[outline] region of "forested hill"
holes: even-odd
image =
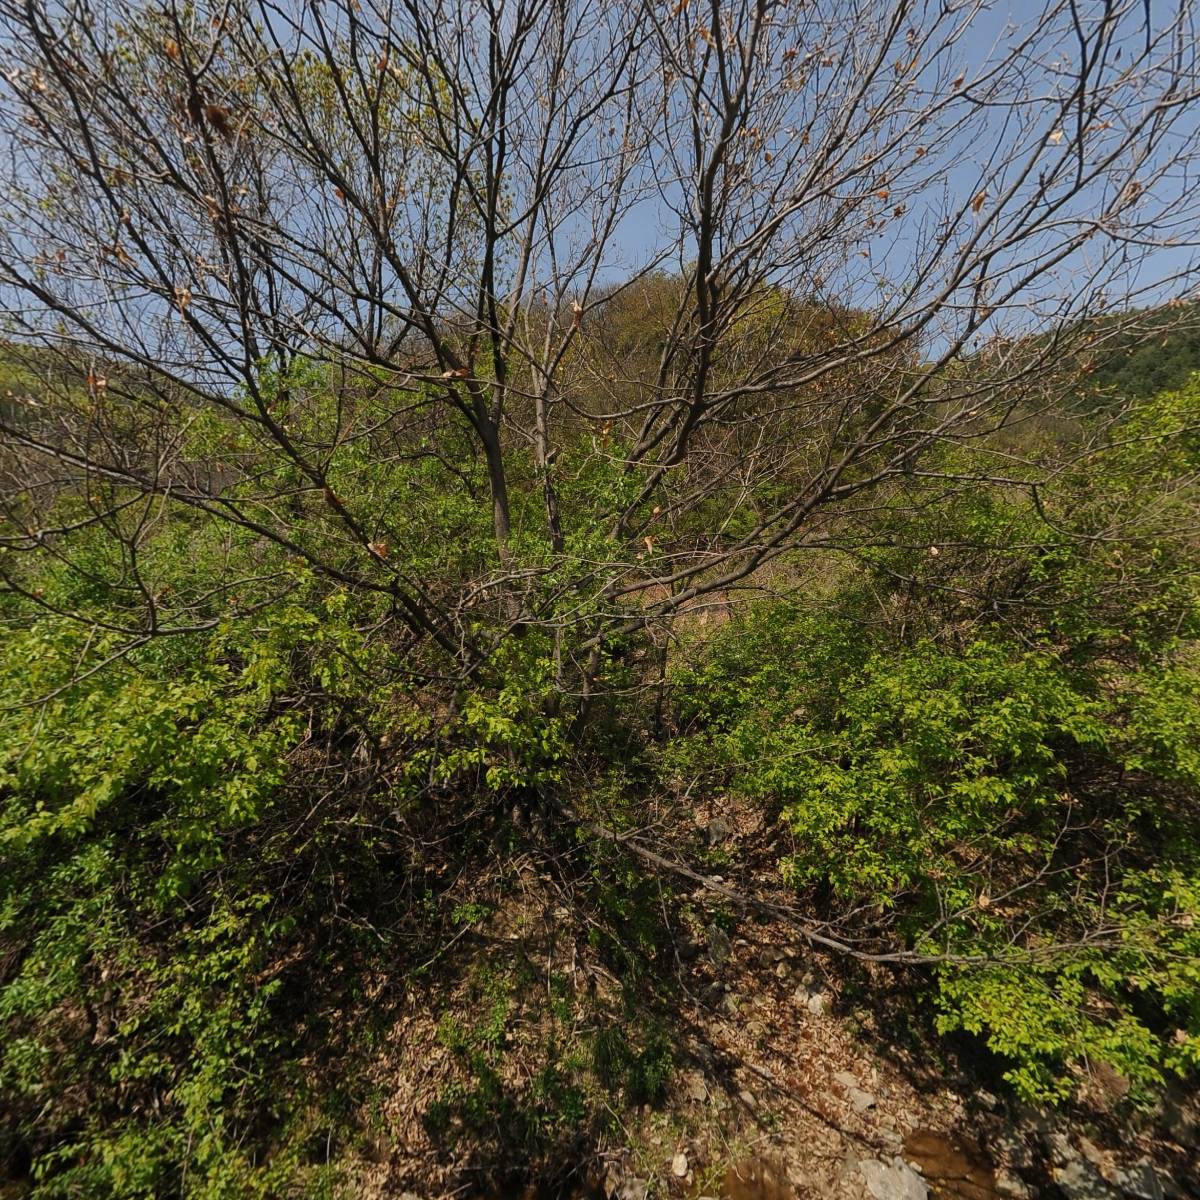
[[[1180,389],[1200,367],[1200,315],[1196,315],[1195,305],[1182,305],[1142,311],[1135,329],[1129,330],[1112,339],[1104,339],[1104,350],[1097,354],[1089,383],[1117,403],[1145,399],[1159,392]]]

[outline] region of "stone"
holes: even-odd
[[[988,1147],[992,1154],[1010,1168],[1027,1169],[1034,1167],[1035,1153],[1031,1138],[1023,1135],[1018,1131],[1010,1129],[1002,1129],[988,1139]]]
[[[865,1182],[868,1193],[876,1200],[927,1200],[929,1193],[927,1185],[918,1173],[898,1158],[894,1158],[889,1164],[876,1159],[863,1160],[857,1166]]]
[[[1022,1103],[1017,1106],[1016,1116],[1021,1125],[1028,1128],[1046,1145],[1051,1134],[1062,1129],[1063,1125],[1062,1118],[1055,1112],[1046,1108]]]
[[[732,944],[727,933],[714,923],[708,928],[707,933],[708,946],[710,959],[714,965],[719,966],[728,961],[732,953]]]
[[[858,1172],[859,1164],[861,1160],[852,1145],[846,1151],[843,1157],[839,1172],[839,1178],[845,1180]]]
[[[1068,1200],[1118,1200],[1120,1194],[1107,1183],[1095,1168],[1080,1156],[1073,1160],[1053,1168],[1051,1174],[1054,1181]]]
[[[622,1181],[616,1194],[617,1200],[647,1200],[649,1189],[649,1181],[641,1178],[628,1178]]]
[[[835,1073],[834,1079],[842,1088],[856,1112],[863,1113],[874,1107],[877,1102],[876,1097],[871,1093],[860,1087],[857,1077],[850,1073],[845,1071]]]
[[[1059,1165],[1068,1165],[1081,1160],[1081,1155],[1066,1133],[1059,1130],[1053,1130],[1045,1136],[1044,1143],[1053,1162]]]
[[[706,830],[707,837],[710,845],[716,845],[725,840],[730,834],[730,828],[726,822],[719,818],[715,818],[708,823]]]
[[[683,1178],[687,1176],[688,1172],[688,1160],[685,1153],[679,1152],[672,1158],[672,1174],[678,1178]]]
[[[1010,1197],[1014,1200],[1034,1200],[1034,1191],[1018,1176],[1005,1168],[1000,1168],[995,1172],[994,1181],[995,1190],[1001,1196]]]
[[[1164,1200],[1165,1192],[1150,1160],[1144,1159],[1130,1166],[1118,1167],[1115,1172],[1114,1181],[1123,1196],[1135,1198],[1135,1200]]]
[[[1167,1132],[1178,1145],[1189,1150],[1200,1147],[1200,1123],[1197,1119],[1197,1114],[1177,1097],[1172,1095],[1163,1105],[1163,1124]]]
[[[963,1200],[996,1200],[994,1167],[978,1143],[965,1135],[924,1128],[910,1130],[904,1141],[904,1158],[918,1168],[937,1195]]]
[[[808,995],[806,1002],[807,1011],[812,1015],[819,1016],[827,1014],[831,1006],[830,996],[826,992],[817,991]]]

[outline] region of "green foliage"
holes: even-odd
[[[574,1028],[574,1015],[559,979],[556,989],[563,1001],[539,1012],[534,974],[524,962],[508,967],[491,966],[475,973],[465,1003],[443,1013],[438,1026],[438,1040],[455,1056],[462,1074],[436,1097],[423,1114],[426,1127],[436,1139],[452,1143],[463,1136],[499,1138],[509,1167],[537,1161],[595,1117],[600,1107]],[[536,1027],[535,1060],[542,1064],[532,1075],[512,1067],[509,1060],[532,1049],[529,1045],[516,1046],[520,1025]],[[474,1015],[464,1020],[463,1009]]]
[[[317,579],[304,556],[328,558],[344,534],[311,478],[206,412],[187,426],[191,458],[236,454],[248,469],[228,497],[256,522],[277,519],[261,495],[284,496],[294,519],[287,553],[251,532],[113,491],[111,526],[82,522],[46,551],[2,565],[35,600],[0,595],[0,1086],[6,1102],[0,1149],[29,1151],[36,1195],[237,1197],[328,1193],[338,1180],[322,1149],[349,1120],[338,1069],[351,1080],[371,1030],[345,1025],[376,981],[441,962],[446,946],[482,935],[495,897],[442,896],[450,873],[422,856],[497,854],[519,836],[506,814],[562,792],[582,822],[542,833],[570,863],[589,937],[623,983],[624,1012],[588,1010],[556,975],[536,987],[521,957],[493,962],[448,1003],[437,1033],[458,1074],[425,1115],[436,1139],[488,1138],[524,1156],[549,1155],[581,1126],[606,1122],[612,1105],[660,1102],[674,1062],[670,1023],[645,1017],[664,947],[662,913],[680,900],[623,847],[588,831],[644,828],[647,790],[673,774],[683,794],[737,792],[791,834],[779,870],[824,920],[928,958],[928,996],[941,1030],[968,1030],[1005,1057],[1013,1085],[1029,1098],[1063,1097],[1087,1062],[1108,1062],[1144,1101],[1167,1074],[1200,1066],[1200,860],[1194,831],[1200,787],[1200,593],[1197,540],[1200,386],[1147,399],[1086,459],[1038,442],[1038,487],[946,483],[983,474],[999,442],[942,451],[933,472],[898,483],[841,561],[786,600],[761,604],[708,635],[681,628],[689,653],[671,677],[682,734],[668,737],[644,700],[659,648],[636,632],[603,642],[595,701],[586,721],[564,687],[564,665],[587,658],[586,638],[619,608],[601,595],[627,550],[611,542],[611,520],[637,493],[616,438],[580,436],[556,462],[566,548],[555,553],[544,530],[538,471],[514,455],[510,564],[520,595],[489,591],[496,564],[484,472],[459,429],[431,428],[397,453],[374,405],[392,384],[381,372],[353,396],[365,433],[336,441],[327,478],[378,544],[363,586]],[[327,366],[265,362],[258,386],[297,437],[318,441],[344,414]],[[393,618],[400,586],[454,596],[465,578],[486,581],[454,615],[453,634],[479,648],[470,660],[411,644]],[[782,474],[730,507],[692,510],[693,534],[732,537],[791,485]],[[512,599],[539,620],[509,635]],[[91,510],[64,493],[63,526]],[[147,593],[167,634],[144,625]]]
[[[110,662],[114,638],[53,619],[41,619],[6,641],[0,668],[3,695],[0,832],[0,939],[20,963],[0,989],[0,1022],[7,1032],[0,1060],[0,1085],[14,1100],[15,1113],[48,1113],[20,1134],[34,1150],[38,1195],[155,1196],[179,1189],[194,1196],[272,1196],[298,1168],[299,1124],[268,1162],[256,1162],[240,1146],[262,1095],[278,1084],[287,1023],[279,1024],[282,983],[273,964],[295,934],[295,916],[280,913],[237,844],[271,827],[303,720],[276,702],[291,673],[287,657],[304,638],[297,612],[284,607],[257,637],[233,622],[188,645],[152,642]],[[156,1097],[157,1116],[116,1100],[122,1094]]]
[[[979,490],[914,510],[883,548],[868,553],[825,615],[797,605],[770,604],[732,622],[676,680],[684,720],[694,732],[669,749],[665,764],[681,776],[735,789],[781,816],[796,847],[780,864],[786,877],[839,912],[863,911],[933,960],[940,1028],[978,1033],[1011,1063],[1009,1078],[1024,1096],[1062,1097],[1088,1061],[1102,1060],[1127,1077],[1144,1100],[1167,1072],[1194,1069],[1200,1044],[1200,859],[1192,832],[1200,788],[1200,596],[1196,568],[1195,419],[1200,387],[1147,403],[1114,433],[1112,448],[1042,493],[1039,502]],[[1115,527],[1124,535],[1114,543],[1094,532]]]
[[[1110,337],[1103,340],[1101,349],[1097,354],[1089,382],[1100,397],[1140,401],[1148,400],[1165,391],[1179,389],[1186,386],[1191,375],[1200,369],[1200,331],[1196,326],[1194,304],[1180,308],[1169,306],[1144,313],[1143,328],[1138,340],[1129,335],[1115,341]]]
[[[462,689],[456,713],[424,707],[390,675],[390,646],[374,636],[375,602],[319,586],[296,566],[285,592],[248,621],[226,616],[204,632],[143,642],[74,621],[16,610],[0,659],[0,951],[9,966],[0,982],[0,1088],[8,1098],[4,1140],[32,1153],[37,1195],[244,1197],[327,1187],[331,1171],[308,1152],[314,1130],[333,1120],[302,1061],[308,1037],[320,1037],[320,990],[304,980],[358,955],[388,951],[369,931],[347,934],[326,905],[337,894],[344,913],[361,906],[386,925],[398,880],[382,830],[387,811],[407,805],[433,779],[446,788],[527,789],[553,777],[563,742],[562,723],[543,716],[547,658],[532,642],[497,654],[480,689]],[[307,756],[328,757],[344,742],[366,746],[390,738],[397,758],[389,785],[360,796],[350,786],[318,805],[301,771]],[[177,576],[191,567],[186,543],[155,549]],[[101,588],[87,603],[100,616],[110,596]],[[469,906],[456,919],[476,921],[485,914]],[[499,1006],[492,1015],[494,1037],[504,1026]],[[46,590],[70,586],[47,574]]]
[[[169,836],[179,846],[188,843],[193,850],[220,831],[253,821],[284,776],[284,752],[299,732],[294,713],[263,719],[280,664],[264,644],[243,648],[247,654],[235,667],[228,657],[240,632],[214,637],[207,653],[183,677],[153,677],[157,647],[130,656],[81,685],[71,682],[79,667],[101,663],[112,654],[117,639],[48,620],[6,641],[0,663],[0,687],[11,700],[1,727],[0,786],[12,799],[5,812],[3,841],[17,847],[42,838],[85,833],[111,804],[135,787],[171,806],[174,816]]]
[[[1073,672],[1052,654],[980,639],[951,654],[924,640],[903,651],[881,646],[831,665],[829,648],[852,645],[849,628],[830,622],[800,622],[812,640],[795,658],[785,687],[774,654],[758,673],[722,676],[715,662],[681,686],[706,701],[692,704],[692,719],[707,729],[676,748],[672,764],[681,772],[722,763],[727,784],[782,813],[796,846],[780,867],[799,886],[827,886],[837,909],[866,905],[876,913],[896,912],[892,924],[917,952],[949,959],[937,970],[942,1027],[979,1031],[1014,1064],[1009,1077],[1025,1095],[1042,1098],[1061,1094],[1071,1083],[1063,1067],[1101,1057],[1140,1086],[1157,1082],[1163,1069],[1185,1069],[1200,1046],[1200,1002],[1195,965],[1200,959],[1200,863],[1182,821],[1194,807],[1200,675],[1189,669],[1147,670],[1131,681],[1141,694],[1113,690],[1108,672]],[[731,628],[723,640],[765,647],[761,630],[781,619],[774,613]]]
[[[626,1102],[635,1105],[660,1103],[674,1068],[673,1051],[669,1035],[660,1023],[651,1023],[644,1030],[637,1044],[631,1043],[628,1030],[621,1024],[606,1025],[595,1032],[592,1043],[592,1067],[599,1081],[611,1091],[623,1093]]]

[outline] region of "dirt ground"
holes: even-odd
[[[415,974],[365,1069],[371,1083],[358,1115],[362,1136],[344,1150],[349,1194],[373,1200],[448,1197],[585,1197],[759,1200],[812,1197],[852,1200],[1080,1198],[1200,1196],[1194,1099],[1176,1095],[1150,1116],[1124,1111],[1118,1080],[1083,1080],[1080,1103],[1057,1113],[1021,1107],[1004,1087],[997,1064],[969,1046],[940,1041],[911,1021],[919,1009],[903,976],[846,964],[810,948],[786,925],[731,912],[702,887],[660,908],[666,937],[628,977],[606,955],[598,917],[553,864],[525,854],[498,879],[464,878],[458,882],[467,919],[460,936]],[[597,1072],[595,1051],[606,1031],[632,1024],[634,1041],[656,1021],[670,1044],[670,1069],[656,1095],[644,1097]],[[716,834],[736,839],[742,852],[762,831],[734,823]]]

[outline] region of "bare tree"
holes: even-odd
[[[1196,42],[1187,0],[1150,23],[1143,0],[1048,0],[1031,16],[1009,24],[983,0],[740,0],[732,4],[551,0],[360,0],[46,4],[1,0],[6,46],[0,122],[8,163],[0,260],[10,352],[29,367],[1,424],[6,440],[4,572],[17,588],[23,549],[69,555],[79,527],[109,527],[130,578],[130,638],[198,627],[235,578],[162,614],[137,552],[165,511],[191,507],[252,534],[344,585],[390,596],[403,629],[472,670],[508,634],[539,625],[555,631],[565,688],[588,687],[606,638],[670,619],[794,551],[846,544],[861,513],[947,441],[978,439],[1046,396],[1073,343],[1096,335],[1089,318],[1186,291],[1194,279]],[[493,558],[460,578],[431,581],[393,551],[403,494],[356,493],[354,462],[438,462],[444,486],[489,509]],[[43,516],[66,488],[86,499],[70,524]],[[224,432],[202,462],[187,433],[203,421]],[[467,632],[464,615],[492,605],[492,637]],[[617,482],[591,493],[575,485],[599,463]],[[480,463],[487,495],[476,492],[462,462]]]

